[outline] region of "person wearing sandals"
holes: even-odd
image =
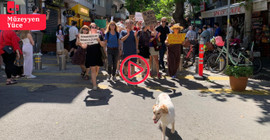
[[[108,66],[108,80],[112,79],[111,78],[111,76],[113,76],[113,80],[116,81],[116,77],[117,63],[119,58],[120,44],[119,34],[115,22],[112,21],[108,24],[105,36],[105,43],[107,44]]]
[[[31,33],[30,35],[30,31],[26,30],[22,31],[21,30],[20,38],[22,39],[23,43],[23,47],[22,51],[23,49],[24,64],[23,69],[24,67],[24,74],[26,77],[27,78],[36,78],[36,76],[32,75],[33,67],[33,45],[35,45],[35,43],[33,39]]]
[[[16,67],[17,66],[13,65],[17,55],[17,59],[20,58],[20,54],[22,54],[22,52],[20,48],[19,47],[19,43],[20,39],[13,30],[6,30],[5,31],[1,31],[0,38],[0,55],[2,55],[3,61],[5,65],[5,72],[7,77],[6,84],[6,85],[10,85],[18,83],[10,77],[13,76],[11,75],[16,76]]]
[[[80,46],[87,51],[86,56],[86,60],[85,65],[87,69],[86,74],[91,70],[91,78],[93,86],[93,90],[97,90],[97,86],[96,79],[97,78],[100,66],[103,66],[102,56],[101,47],[106,47],[106,43],[103,41],[103,37],[100,35],[99,36],[97,39],[98,44],[89,45],[81,43],[79,43]],[[98,34],[97,29],[97,27],[95,23],[91,23],[90,28],[91,29],[90,34]]]
[[[159,72],[159,62],[158,57],[159,53],[159,49],[155,49],[155,47],[158,47],[157,41],[158,41],[161,39],[157,36],[159,36],[159,34],[155,29],[154,25],[151,25],[150,28],[151,36],[150,43],[149,48],[150,46],[150,57],[149,61],[150,67],[151,69],[152,61],[155,63],[157,73],[157,77],[160,79],[161,78],[161,74]],[[152,76],[151,72],[150,75]]]
[[[82,73],[81,71],[81,75],[84,80],[89,80],[89,76],[87,75],[86,74],[85,60],[86,58],[86,50],[80,47],[78,47],[78,49],[77,50],[72,58],[72,64],[76,65],[80,65]],[[79,39],[80,34],[89,34],[90,28],[86,25],[85,25],[80,29],[79,34],[77,38],[76,45],[79,46],[79,44],[80,44]]]
[[[149,49],[149,45],[151,41],[151,33],[148,29],[149,26],[146,26],[144,22],[142,24],[142,29],[139,31],[138,32],[137,36],[139,39],[139,55],[145,58],[147,62],[148,62],[150,55]],[[140,59],[140,64],[141,62],[143,69],[144,67],[144,70],[142,74],[143,74],[143,78],[146,74],[146,69],[147,67],[145,63],[141,60]]]
[[[168,48],[168,68],[169,76],[173,77],[171,78],[176,78],[176,74],[179,67],[180,61],[180,56],[182,48],[181,49],[182,45],[180,44],[170,44],[170,42],[168,42],[168,37],[165,42]],[[179,34],[180,32],[183,28],[183,27],[178,24],[176,24],[171,27],[171,30],[173,30],[173,33],[171,34]]]

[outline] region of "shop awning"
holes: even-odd
[[[228,6],[223,6],[225,7],[222,7],[215,9],[203,12],[201,12],[202,19],[203,18],[209,18],[216,17],[227,16],[227,12]],[[240,2],[242,3],[237,3],[230,5],[230,15],[242,14],[245,13],[245,7],[243,6],[244,2]],[[260,11],[268,10],[267,9],[267,0],[254,0],[253,3],[253,12]]]
[[[25,1],[23,0],[14,0],[16,4],[21,5],[25,5]]]
[[[72,10],[76,11],[74,12],[80,15],[84,15],[83,16],[89,17],[89,8],[86,7],[82,5],[78,4],[77,5],[71,8],[71,10]]]
[[[218,17],[225,16],[227,15],[227,11],[228,7],[226,6],[223,7],[207,11],[201,13],[202,18],[207,18]],[[237,4],[232,4],[230,7],[230,15],[233,15],[245,13],[245,9],[244,6],[240,6],[240,3],[235,3]]]

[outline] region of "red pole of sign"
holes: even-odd
[[[200,41],[199,50],[199,76],[203,76],[203,63],[204,59],[203,61],[204,55],[204,44],[203,40]]]

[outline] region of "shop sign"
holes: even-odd
[[[81,7],[80,7],[79,11],[81,11],[79,12],[84,14],[82,15],[88,15],[89,14],[89,10],[85,8]]]
[[[241,7],[234,7],[230,9],[230,14],[232,15],[241,13]],[[227,15],[227,9],[223,9],[223,10],[216,11],[214,12],[214,16],[223,16]]]
[[[200,9],[201,13],[203,11],[205,11],[205,2],[202,2],[200,5]]]
[[[202,17],[205,18],[218,17],[223,16],[227,16],[227,7],[222,7],[224,8],[221,8],[213,10],[202,12]],[[245,9],[244,6],[242,6],[238,5],[238,6],[231,7],[230,10],[230,15],[233,15],[245,13]]]
[[[63,12],[63,15],[66,17],[71,17],[75,16],[75,12],[72,10],[67,10]]]
[[[256,1],[258,2],[253,2],[253,11],[255,12],[259,11],[263,11],[267,10],[267,1]]]

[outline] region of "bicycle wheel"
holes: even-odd
[[[193,66],[194,62],[195,62],[194,49],[185,49],[183,55],[184,53],[184,58],[183,65],[184,63],[183,67],[185,68],[189,68],[187,67]]]
[[[207,65],[209,70],[213,73],[219,73],[223,71],[225,69],[226,65],[226,59],[224,55],[220,55],[220,56],[219,58],[219,54],[215,54],[211,55],[207,61]]]
[[[254,75],[259,73],[261,71],[262,67],[262,63],[260,58],[254,58],[252,62],[253,64],[253,73]]]

